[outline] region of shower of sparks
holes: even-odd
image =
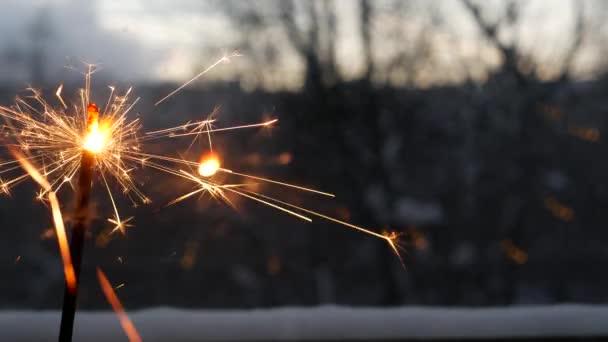
[[[95,170],[108,195],[114,215],[106,220],[115,226],[110,232],[119,231],[123,233],[131,226],[132,217],[124,218],[120,216],[114,193],[110,185],[113,180],[126,196],[133,206],[150,203],[150,199],[141,192],[133,175],[133,171],[145,165],[149,158],[163,159],[163,157],[142,153],[139,132],[141,125],[138,119],[129,120],[128,115],[139,99],[129,100],[132,88],[121,94],[113,87],[109,87],[109,95],[102,108],[98,108],[91,98],[91,78],[96,69],[93,65],[89,65],[85,77],[85,86],[80,91],[78,101],[69,107],[62,95],[63,85],[59,86],[54,94],[58,105],[54,106],[42,97],[41,91],[29,88],[27,97],[17,98],[13,107],[0,107],[0,116],[6,124],[0,126],[0,135],[8,147],[18,149],[25,155],[23,159],[39,167],[35,171],[48,181],[50,186],[39,191],[36,197],[42,201],[51,192],[56,194],[66,187],[72,188],[72,179],[78,174],[83,153],[92,153],[95,158]],[[10,194],[11,188],[28,179],[31,173],[21,171],[18,160],[0,162],[0,193]],[[197,122],[191,122],[177,128],[145,134],[144,140],[205,133],[206,128],[211,128],[211,119]],[[157,105],[196,80],[202,77],[220,64],[229,62],[232,58],[240,56],[237,52],[224,56],[190,80],[157,103]],[[223,130],[260,126],[256,124],[243,127],[224,128]]]
[[[197,122],[190,122],[183,125],[158,131],[147,133],[143,139],[193,137],[193,141],[189,144],[189,149],[193,147],[195,141],[204,137],[208,141],[210,153],[204,154],[198,163],[185,159],[145,155],[148,159],[146,162],[148,166],[194,183],[195,187],[192,191],[181,196],[168,203],[168,205],[172,205],[196,195],[207,193],[214,198],[222,200],[232,206],[227,194],[237,195],[281,211],[308,222],[312,222],[312,216],[342,225],[385,241],[403,264],[400,253],[401,247],[399,243],[400,234],[393,232],[379,233],[372,230],[343,221],[316,211],[308,209],[250,190],[250,186],[255,184],[246,181],[262,182],[330,197],[336,197],[333,194],[301,186],[230,170],[222,167],[220,157],[217,153],[213,152],[211,134],[221,132],[238,129],[261,127],[269,127],[279,121],[275,119],[255,124],[218,128],[213,127],[214,119],[209,119]],[[219,173],[240,179],[235,183],[220,183],[213,178]]]
[[[193,137],[188,149],[192,148],[198,139],[206,136],[210,153],[203,155],[198,163],[186,159],[139,154],[136,158],[143,158],[148,166],[175,176],[183,178],[195,184],[195,189],[171,201],[166,205],[173,205],[195,195],[210,194],[213,198],[220,199],[233,206],[226,194],[229,193],[243,197],[281,211],[308,222],[312,222],[311,215],[361,232],[385,241],[403,264],[400,252],[402,248],[399,242],[400,234],[395,232],[378,233],[369,229],[314,211],[248,189],[249,183],[243,183],[243,180],[256,181],[335,198],[334,194],[266,178],[234,171],[222,167],[220,156],[213,152],[213,147],[211,134],[221,132],[250,128],[259,128],[270,127],[279,120],[275,119],[259,123],[219,128],[212,126],[216,121],[213,117],[215,110],[207,120],[191,122],[178,126],[147,133],[141,140],[150,140],[164,138]],[[226,55],[206,69],[155,103],[158,105],[177,93],[221,63],[228,63],[232,57],[240,56],[237,52],[230,55]],[[214,176],[219,173],[241,178],[238,183],[232,183],[222,184],[215,181]]]
[[[115,290],[108,279],[104,273],[101,269],[97,268],[97,274],[99,283],[106,298],[112,307],[117,316],[122,327],[130,342],[139,342],[143,341],[136,329],[134,325],[127,315],[122,305],[115,292]],[[124,283],[115,287],[118,288],[124,286]]]
[[[103,182],[113,208],[114,216],[107,220],[115,225],[115,229],[124,232],[131,218],[121,219],[108,179],[115,180],[132,204],[146,203],[150,201],[137,187],[132,175],[138,164],[132,160],[123,158],[125,154],[139,151],[140,147],[137,134],[140,127],[139,119],[129,120],[127,116],[137,101],[129,101],[130,87],[124,94],[118,94],[114,87],[109,87],[109,95],[104,107],[100,110],[92,101],[90,89],[91,77],[96,69],[90,65],[85,75],[85,87],[80,90],[79,99],[72,107],[67,105],[62,96],[63,86],[59,86],[55,94],[58,100],[58,106],[53,106],[43,98],[40,92],[32,88],[28,89],[29,94],[22,98],[17,98],[15,104],[11,107],[0,106],[0,116],[6,122],[2,127],[2,134],[7,146],[20,150],[25,155],[21,159],[39,167],[34,170],[50,183],[38,193],[37,198],[43,199],[50,193],[56,194],[66,187],[72,187],[72,181],[79,171],[80,163],[83,153],[92,153],[95,158],[95,168]],[[19,160],[0,162],[0,190],[8,194],[11,188],[32,176],[32,172],[23,173],[18,166]]]

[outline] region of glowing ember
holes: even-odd
[[[94,104],[89,104],[87,108],[88,116],[87,132],[84,140],[83,147],[86,150],[93,153],[99,153],[103,151],[106,146],[108,142],[108,138],[110,134],[108,121],[104,121],[100,128],[99,119],[99,112],[98,107]]]
[[[220,168],[220,162],[217,156],[213,154],[211,154],[201,159],[198,169],[198,173],[203,177],[210,177],[216,174]]]

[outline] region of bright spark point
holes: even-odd
[[[217,156],[212,154],[203,158],[200,163],[198,169],[198,173],[203,177],[207,178],[215,175],[220,168],[220,162]]]
[[[124,236],[126,233],[126,229],[130,227],[133,227],[133,225],[128,223],[129,222],[135,217],[130,217],[126,219],[121,221],[119,218],[112,218],[108,219],[108,222],[113,223],[115,226],[110,232],[111,235],[117,231],[120,231]]]
[[[94,104],[89,104],[87,109],[88,113],[88,119],[87,132],[83,144],[83,148],[88,151],[96,154],[102,152],[106,146],[110,133],[109,129],[109,125],[105,121],[100,128],[99,119],[99,114],[98,107]]]
[[[8,184],[4,181],[1,178],[0,180],[0,193],[3,193],[9,195],[10,193],[10,191],[9,184]]]

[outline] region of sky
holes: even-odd
[[[47,78],[60,80],[70,74],[70,69],[80,69],[83,62],[100,64],[106,77],[128,82],[147,81],[185,81],[206,65],[210,64],[233,47],[239,36],[220,11],[213,7],[213,1],[181,0],[168,1],[154,0],[90,1],[68,0],[4,0],[0,18],[0,81],[30,82],[30,69],[24,59],[36,47],[42,47]],[[532,3],[528,20],[545,24],[529,26],[524,33],[524,43],[532,47],[539,45],[538,53],[551,53],[561,44],[559,32],[569,25],[569,0],[545,0]],[[496,63],[496,55],[475,36],[475,30],[456,0],[441,1],[441,10],[448,14],[445,32],[438,33],[434,39],[446,40],[437,46],[448,46],[457,32],[459,53],[468,58],[483,58],[489,63]],[[354,77],[361,69],[361,53],[356,21],[357,11],[352,0],[336,0],[339,19],[337,55],[344,73]],[[446,68],[453,68],[454,52],[444,48],[436,54],[446,63]],[[234,76],[236,69],[228,68],[210,77],[227,78]],[[37,24],[48,34],[44,38],[32,33]],[[545,36],[555,37],[547,46],[539,46]],[[284,68],[297,69],[297,63],[288,64]]]

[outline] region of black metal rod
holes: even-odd
[[[66,282],[64,289],[64,296],[59,336],[59,342],[71,342],[72,340],[74,322],[77,304],[77,298],[80,281],[80,275],[85,235],[89,224],[90,214],[90,199],[93,176],[93,172],[95,161],[95,157],[92,153],[85,151],[82,156],[77,190],[75,212],[75,218],[70,245],[70,251],[75,275],[76,283],[74,289],[71,289]]]

